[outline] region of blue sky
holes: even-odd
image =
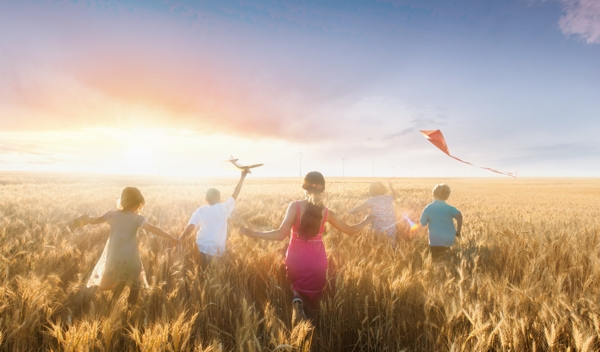
[[[488,176],[485,170],[466,167],[439,152],[420,135],[418,129],[442,129],[453,154],[472,163],[530,176],[600,176],[597,159],[600,143],[594,136],[600,129],[600,4],[598,0],[432,1],[9,1],[0,5],[0,169],[11,170],[165,173],[172,172],[206,175],[228,175],[231,171],[222,168],[222,160],[232,154],[250,162],[265,162],[262,176],[297,176],[301,156],[304,170],[316,169],[331,177],[342,173],[341,157],[345,157],[345,175],[356,176],[377,176]],[[124,167],[139,161],[139,167]]]

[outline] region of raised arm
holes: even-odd
[[[391,181],[389,182],[388,183],[389,189],[390,187],[391,194],[394,200],[397,198],[397,194],[395,190],[393,189],[393,185]]]
[[[352,214],[358,213],[369,209],[371,208],[370,204],[367,202],[364,203],[350,210],[349,213]]]
[[[235,200],[237,200],[237,198],[240,192],[245,178],[249,172],[249,170],[244,170],[241,172],[241,176],[239,181],[231,197]]]
[[[155,234],[166,239],[167,239],[171,240],[174,245],[176,245],[180,244],[181,240],[172,236],[166,232],[159,228],[146,222],[142,227],[144,230]]]
[[[333,212],[329,210],[327,221],[335,228],[344,233],[349,235],[353,235],[361,231],[365,227],[372,222],[377,218],[373,215],[369,215],[364,218],[360,223],[353,225],[348,225],[342,220]]]
[[[258,231],[254,231],[250,229],[246,228],[241,228],[240,231],[242,234],[250,237],[263,239],[280,241],[286,238],[290,233],[292,227],[296,219],[295,209],[292,206],[296,203],[291,203],[289,206],[285,217],[279,228],[277,230],[262,232]]]
[[[463,217],[461,212],[460,211],[454,216],[454,220],[455,218],[457,222],[457,227],[456,236],[461,236],[462,225],[463,221]]]

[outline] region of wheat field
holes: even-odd
[[[284,242],[271,242],[239,236],[240,225],[262,230],[279,227],[288,203],[303,196],[299,179],[259,179],[248,176],[229,224],[228,253],[204,268],[192,237],[178,250],[160,238],[139,233],[139,245],[150,288],[142,292],[137,306],[128,311],[125,293],[114,307],[110,305],[111,291],[99,292],[86,288],[86,283],[110,233],[107,225],[89,226],[70,232],[66,224],[80,214],[99,216],[115,208],[115,200],[124,186],[138,186],[147,200],[142,213],[148,221],[177,236],[182,232],[192,212],[202,204],[207,187],[216,186],[227,198],[238,180],[170,180],[151,178],[1,173],[0,178],[0,350],[5,351],[355,351],[545,351],[564,350],[591,351],[600,350],[600,206],[600,179],[394,179],[399,197],[395,205],[397,213],[417,220],[424,206],[431,201],[431,190],[436,183],[447,182],[453,189],[448,202],[461,210],[464,216],[463,236],[457,240],[444,263],[434,265],[428,255],[426,229],[410,232],[407,223],[399,222],[400,239],[396,247],[367,230],[350,237],[328,227],[325,239],[330,264],[329,281],[321,305],[320,317],[314,326],[307,322],[292,323],[291,293],[282,268]],[[326,205],[349,222],[358,222],[362,217],[347,215],[348,210],[367,199],[369,179],[331,178],[327,178]]]

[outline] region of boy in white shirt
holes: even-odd
[[[197,209],[192,215],[185,230],[179,238],[183,240],[189,236],[197,227],[200,227],[197,232],[196,241],[199,250],[205,262],[209,262],[213,256],[219,256],[223,254],[226,248],[227,230],[227,220],[231,214],[235,206],[235,201],[241,190],[245,178],[249,170],[242,171],[240,179],[231,197],[221,204],[220,199],[220,193],[217,189],[213,188],[207,190],[205,199],[208,204]]]

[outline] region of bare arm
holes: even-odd
[[[153,233],[159,236],[172,241],[174,245],[178,245],[181,241],[178,239],[172,236],[166,232],[159,228],[155,226],[145,222],[142,228],[146,231]]]
[[[394,200],[397,198],[397,194],[395,190],[393,189],[393,185],[391,181],[389,182],[388,183],[389,189],[390,187],[391,194]]]
[[[366,202],[354,208],[349,211],[349,214],[353,214],[358,213],[369,209],[372,207]]]
[[[295,209],[293,207],[294,203],[289,204],[285,218],[277,230],[262,232],[258,231],[254,231],[250,229],[246,228],[241,228],[240,231],[243,234],[250,237],[263,239],[280,241],[286,238],[290,233],[292,227],[296,219]]]
[[[99,217],[90,217],[87,215],[83,215],[79,217],[75,219],[74,219],[70,226],[74,229],[81,227],[82,227],[89,224],[94,225],[95,225],[107,222],[106,221],[103,216]]]
[[[180,240],[183,240],[189,236],[195,230],[196,226],[197,225],[191,224],[189,224],[185,229],[184,231],[179,237]]]
[[[457,227],[456,236],[461,236],[462,225],[463,221],[463,217],[461,212],[460,211],[453,217],[456,219],[457,223]]]
[[[361,231],[362,229],[375,220],[375,215],[370,215],[366,216],[360,223],[353,225],[348,225],[342,220],[333,212],[329,210],[329,213],[327,221],[335,228],[340,231],[349,235],[353,235]]]
[[[245,178],[249,172],[249,170],[244,170],[241,172],[241,176],[239,181],[231,197],[235,200],[237,200],[237,198],[240,192]]]

